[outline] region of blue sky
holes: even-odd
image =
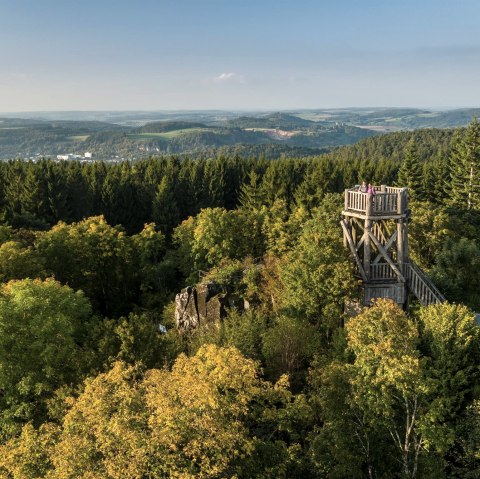
[[[68,110],[263,109],[328,108],[332,107],[373,106],[455,107],[480,105],[480,0],[300,0],[294,1],[275,0],[95,0],[0,0],[0,111]]]

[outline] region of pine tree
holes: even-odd
[[[434,165],[433,162],[425,162],[423,165],[423,170],[422,187],[425,194],[425,199],[431,202],[435,202],[435,193],[433,185],[434,185],[435,181]]]
[[[451,169],[450,173],[451,177],[450,194],[451,203],[460,208],[469,209],[476,209],[480,208],[480,125],[477,117],[474,117],[472,121],[467,127],[463,134],[459,134],[456,139],[450,159],[451,163]]]
[[[259,178],[255,170],[251,170],[248,176],[248,183],[243,183],[241,187],[240,192],[239,198],[240,204],[244,209],[255,210],[260,208],[263,204],[263,193],[260,184]]]
[[[438,204],[444,204],[445,200],[449,194],[448,190],[448,186],[450,182],[450,176],[449,157],[445,155],[442,151],[439,151],[438,158],[433,163],[431,167],[432,173],[432,184],[427,186],[431,191],[431,197],[432,201]]]
[[[176,198],[175,189],[172,180],[165,175],[158,186],[152,206],[152,216],[153,220],[163,233],[169,235],[175,226],[176,226],[180,223],[181,217]]]
[[[68,192],[64,172],[60,169],[59,165],[55,165],[53,162],[49,162],[46,167],[45,174],[46,200],[46,209],[47,219],[52,222],[55,223],[61,220],[67,220],[71,218],[71,207],[68,201]]]
[[[77,221],[85,217],[91,216],[92,207],[91,200],[88,189],[88,183],[87,179],[84,175],[86,168],[82,166],[79,162],[67,162],[66,165],[65,175],[66,193],[66,200],[71,211],[71,219]]]
[[[23,190],[21,198],[22,208],[22,214],[32,215],[38,218],[45,218],[48,207],[45,200],[46,194],[45,174],[46,170],[46,165],[43,161],[39,164],[35,165],[31,164],[28,168],[25,176],[25,180],[23,184]]]
[[[407,145],[405,149],[405,158],[399,170],[398,175],[397,184],[402,187],[407,187],[409,190],[409,196],[413,199],[421,200],[425,197],[422,183],[422,175],[423,177],[422,167],[419,161],[415,140],[413,138]]]

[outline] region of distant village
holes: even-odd
[[[31,161],[35,163],[43,159],[50,159],[57,162],[66,161],[76,161],[84,163],[86,162],[101,161],[112,163],[117,163],[122,162],[128,160],[136,160],[136,158],[125,158],[117,155],[109,158],[99,157],[91,152],[86,152],[82,155],[78,154],[69,153],[53,155],[47,154],[37,153],[32,156],[23,157],[19,155],[15,158],[27,161]],[[0,159],[0,161],[8,161],[9,157],[4,159]]]
[[[59,160],[72,160],[89,161],[93,160],[94,155],[90,152],[85,152],[83,156],[81,155],[69,153],[68,154],[64,154],[56,155],[56,159]]]

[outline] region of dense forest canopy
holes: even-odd
[[[466,129],[399,132],[370,138],[316,157],[269,159],[222,154],[209,158],[163,157],[108,165],[102,162],[9,161],[0,163],[0,476],[10,479],[45,478],[272,478],[472,478],[480,475],[480,333],[472,312],[480,310],[480,127],[475,118]],[[413,303],[408,313],[382,299],[353,318],[345,314],[345,306],[358,300],[358,281],[342,241],[339,221],[344,189],[363,181],[409,187],[411,215],[409,227],[410,255],[430,275],[449,302],[425,308]],[[214,283],[232,300],[221,321],[202,324],[192,330],[179,330],[174,322],[175,295],[187,285]]]

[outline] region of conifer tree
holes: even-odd
[[[274,204],[277,199],[285,199],[287,195],[286,186],[284,179],[278,170],[277,163],[272,162],[266,169],[262,177],[261,186],[261,192],[264,202],[264,204],[270,207]]]
[[[45,177],[46,201],[46,213],[47,219],[54,224],[60,220],[68,220],[71,216],[71,207],[68,201],[66,182],[66,179],[62,170],[52,162],[46,164]]]
[[[263,192],[260,186],[259,178],[255,170],[251,170],[248,176],[248,183],[243,183],[241,187],[240,192],[239,198],[240,204],[244,209],[254,210],[258,209],[262,206],[264,197],[263,196]]]
[[[409,194],[410,198],[420,200],[424,199],[424,193],[422,185],[422,167],[419,161],[415,140],[413,138],[407,145],[405,149],[405,158],[399,170],[397,184],[402,187],[407,187],[409,190]]]
[[[451,203],[459,208],[468,209],[476,209],[480,208],[480,125],[477,117],[474,117],[472,121],[467,127],[463,134],[457,136],[450,159],[451,163],[451,176],[450,195]]]
[[[426,193],[426,199],[437,204],[444,204],[445,200],[449,194],[448,188],[450,184],[450,175],[449,158],[440,148],[437,154],[437,157],[424,165],[424,190]]]
[[[425,200],[432,202],[435,202],[435,192],[433,186],[435,182],[434,165],[431,161],[423,163],[423,168],[422,187],[425,193]]]
[[[89,216],[92,208],[91,199],[88,189],[88,181],[84,174],[85,169],[79,162],[68,162],[66,165],[65,175],[66,193],[66,200],[69,206],[71,213],[71,219],[77,221],[82,218]]]
[[[179,224],[181,218],[175,193],[175,189],[172,180],[165,175],[158,186],[152,205],[152,216],[153,220],[163,233],[170,234],[174,227]]]
[[[26,172],[22,195],[21,194],[22,213],[32,215],[38,218],[44,216],[47,208],[46,203],[46,185],[44,179],[45,178],[46,166],[44,162],[42,162],[38,165],[30,165]]]

